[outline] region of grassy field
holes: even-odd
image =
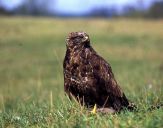
[[[87,127],[96,128],[128,128],[159,128],[163,127],[163,109],[157,109],[152,111],[148,111],[149,107],[163,102],[163,20],[151,21],[153,20],[143,20],[139,19],[135,20],[123,19],[115,19],[111,20],[105,19],[51,19],[24,17],[0,17],[0,127],[52,127],[59,128],[66,127],[83,128]],[[108,61],[111,65],[116,78],[129,99],[135,103],[138,107],[138,112],[132,112],[126,111],[113,115],[91,114],[87,109],[82,107],[76,103],[71,101],[64,95],[63,84],[63,73],[62,64],[66,48],[65,47],[65,39],[68,33],[74,31],[78,31],[80,30],[86,31],[90,36],[92,44],[96,51]]]

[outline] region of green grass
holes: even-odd
[[[114,128],[146,128],[159,128],[163,127],[163,109],[148,111],[147,110],[151,105],[155,105],[163,102],[163,26],[162,24],[163,20],[152,21],[148,20],[115,19],[111,20],[105,19],[60,19],[21,17],[0,17],[0,127],[64,127],[77,128],[81,127]],[[87,109],[82,107],[76,103],[71,101],[64,95],[63,84],[63,73],[62,64],[66,48],[65,47],[65,39],[68,33],[72,31],[78,31],[81,30],[86,31],[90,36],[92,44],[96,51],[108,61],[111,65],[116,78],[121,87],[129,99],[138,105],[139,111],[137,112],[132,112],[126,111],[113,115],[104,115],[100,114],[92,115]]]

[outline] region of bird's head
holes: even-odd
[[[90,40],[88,34],[87,34],[84,32],[71,32],[70,34],[69,32],[68,38],[67,36],[66,43],[68,48],[79,48],[85,46],[89,46],[90,42]]]

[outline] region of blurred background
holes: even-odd
[[[135,17],[156,18],[161,18],[163,15],[163,0],[81,0],[67,0],[69,1],[61,0],[11,0],[0,0],[0,14],[3,15],[22,15],[43,16],[47,16],[56,17],[54,16],[63,17],[106,17],[108,18],[125,16],[126,17]]]

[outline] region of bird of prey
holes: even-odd
[[[84,32],[71,32],[66,39],[66,46],[67,48],[66,53],[63,64],[64,74],[64,89],[70,98],[75,97],[75,98],[79,103],[88,107],[93,107],[95,104],[99,110],[107,110],[106,108],[113,110],[114,112],[118,112],[124,108],[131,108],[129,102],[124,93],[118,84],[115,78],[111,68],[110,64],[106,61],[100,56],[97,53],[92,47],[90,43],[90,40],[89,35]]]

